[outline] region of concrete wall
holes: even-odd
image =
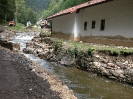
[[[82,25],[80,31],[81,36],[115,36],[120,35],[126,37],[133,37],[133,5],[133,0],[116,0],[102,4],[94,6],[84,9],[81,10],[79,14],[79,17],[80,15],[82,21],[81,22]],[[101,31],[100,28],[102,18],[103,19],[105,19],[105,30]],[[93,20],[97,22],[96,23],[95,29],[92,29],[91,26]],[[84,30],[84,22],[86,22],[88,23],[87,30],[88,31]]]

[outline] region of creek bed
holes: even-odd
[[[68,87],[74,91],[75,95],[76,96],[80,99],[133,99],[133,86],[131,85],[121,83],[114,81],[111,80],[104,77],[100,77],[95,75],[91,73],[86,72],[75,68],[71,68],[63,66],[57,66],[45,60],[39,58],[31,54],[24,54],[25,56],[34,61],[38,63],[43,67],[46,69],[50,72],[58,76]],[[26,47],[26,42],[30,41],[33,37],[34,36],[27,33],[20,33],[22,34],[18,34],[11,40],[14,42],[20,43],[21,47],[21,50]]]

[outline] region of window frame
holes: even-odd
[[[87,31],[87,24],[88,24],[86,20],[84,23],[84,30]]]
[[[100,30],[103,31],[105,30],[105,19],[102,19],[101,22]]]
[[[94,29],[95,29],[96,21],[94,19],[92,22],[91,28]]]

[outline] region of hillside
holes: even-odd
[[[50,2],[49,2],[47,7],[46,10],[43,11],[43,16],[46,17],[47,17],[60,11],[66,9],[70,7],[72,7],[85,2],[90,1],[88,0],[50,0]]]
[[[27,9],[28,8],[31,8],[35,11],[39,11],[40,12],[44,10],[46,7],[47,9],[47,6],[50,0],[25,0],[26,4]]]

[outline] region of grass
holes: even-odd
[[[26,31],[26,29],[24,25],[20,23],[17,23],[16,26],[8,26],[9,31],[10,30],[17,31]]]
[[[122,47],[112,46],[97,45],[95,45],[87,43],[77,42],[65,40],[55,38],[51,38],[52,41],[55,42],[60,43],[60,42],[65,46],[63,47],[70,48],[74,49],[75,47],[79,50],[87,51],[91,52],[95,50],[97,52],[98,52],[102,51],[107,52],[111,55],[116,56],[123,55],[127,56],[125,55],[129,55],[133,54],[133,48]]]
[[[15,27],[11,26],[8,26],[8,29],[14,31],[29,32],[34,32],[32,31],[36,32],[40,32],[42,30],[38,28],[32,28],[34,27],[25,28],[27,27],[23,24],[19,23],[17,23]]]

